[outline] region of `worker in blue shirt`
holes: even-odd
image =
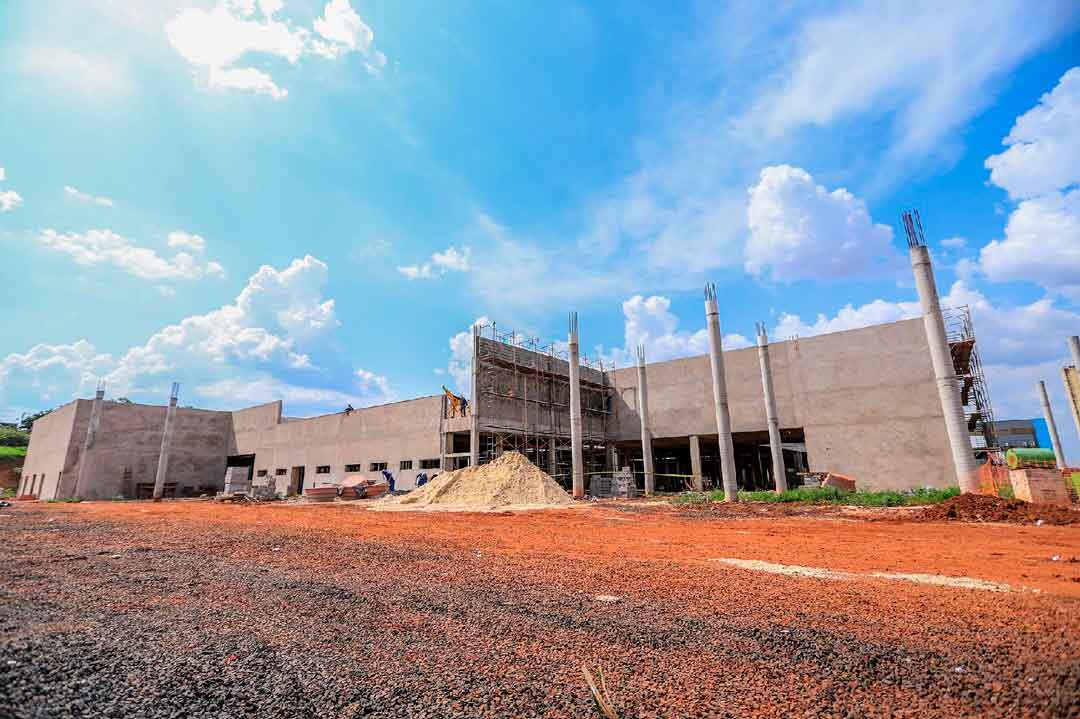
[[[388,485],[388,492],[392,494],[395,490],[395,480],[393,475],[391,471],[387,469],[383,469],[382,473]]]

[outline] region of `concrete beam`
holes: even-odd
[[[177,383],[173,383],[169,404],[167,408],[163,431],[158,464],[153,493],[153,500],[158,502],[162,498],[168,470],[169,456],[172,441],[179,386]]]
[[[978,493],[980,488],[977,473],[977,468],[961,400],[960,379],[956,374],[947,340],[936,284],[928,248],[924,245],[909,240],[911,263],[924,317],[924,325],[952,456],[958,484],[962,493]]]
[[[582,423],[578,323],[577,312],[572,312],[569,318],[569,369],[571,448],[572,454],[572,478],[573,498],[578,499],[584,498],[584,480],[582,438]]]
[[[1044,381],[1040,380],[1036,383],[1036,388],[1039,395],[1052,446],[1055,456],[1057,467],[1062,469],[1067,466],[1053,413]]]
[[[725,495],[725,501],[732,502],[738,501],[738,490],[735,464],[731,423],[726,382],[718,306],[714,285],[708,284],[705,290],[705,304],[710,353],[710,363],[721,466],[722,479]]]
[[[696,434],[689,437],[693,487],[696,492],[703,492],[703,476],[699,437]]]
[[[764,323],[757,323],[757,342],[766,416],[769,435],[774,483],[776,492],[783,492],[787,490],[786,471],[782,447],[769,352],[768,338]]]

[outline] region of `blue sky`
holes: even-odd
[[[915,299],[897,214],[910,206],[922,211],[946,300],[972,307],[998,417],[1036,416],[1035,379],[1046,378],[1074,461],[1080,461],[1080,443],[1067,417],[1058,368],[1067,361],[1066,335],[1080,332],[1080,72],[1080,7],[1071,2],[688,3],[409,3],[372,0],[15,1],[0,6],[0,242],[6,255],[0,278],[16,318],[0,327],[0,419],[65,402],[105,377],[111,395],[161,402],[176,379],[186,403],[226,408],[281,397],[296,415],[431,393],[461,375],[461,333],[480,317],[548,339],[564,337],[566,311],[578,310],[589,353],[622,364],[639,341],[656,360],[703,351],[701,285],[718,282],[725,335],[737,347],[764,320],[774,337],[804,336],[912,315]]]

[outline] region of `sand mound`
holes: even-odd
[[[1032,504],[1016,499],[1006,499],[993,496],[973,494],[963,494],[936,505],[930,505],[911,518],[916,521],[953,521],[978,522],[1034,523],[1041,520],[1046,524],[1064,525],[1080,522],[1080,513],[1069,508],[1045,504]]]
[[[405,495],[385,500],[384,504],[402,506],[477,509],[519,506],[563,506],[572,504],[573,500],[551,476],[539,469],[519,452],[508,452],[491,463],[444,473],[426,485]]]

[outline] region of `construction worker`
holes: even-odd
[[[392,494],[395,490],[395,480],[393,475],[391,471],[387,469],[383,469],[382,473],[387,483],[388,487],[388,493]]]
[[[469,411],[469,404],[468,399],[463,396],[459,398],[460,404],[460,413],[462,417],[466,416]]]
[[[415,481],[418,488],[425,485],[428,481],[428,477],[426,472],[421,472],[416,475]]]

